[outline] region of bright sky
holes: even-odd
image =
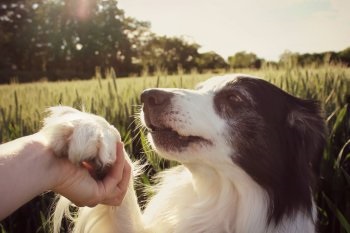
[[[125,10],[126,15],[137,19],[151,22],[151,30],[159,35],[176,36],[183,36],[190,39],[202,46],[200,52],[215,51],[225,58],[239,51],[253,52],[260,57],[270,60],[278,60],[279,56],[286,50],[303,53],[308,52],[340,51],[350,46],[350,0],[119,0],[118,3],[120,8]]]

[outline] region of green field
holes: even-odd
[[[0,85],[0,142],[5,142],[39,130],[47,107],[61,104],[71,106],[101,115],[118,128],[121,134],[129,153],[136,159],[148,159],[149,163],[146,174],[141,177],[143,183],[148,184],[150,176],[156,172],[172,165],[168,161],[164,161],[155,157],[148,147],[143,134],[137,127],[135,120],[140,107],[139,96],[142,90],[151,87],[170,87],[193,88],[195,84],[214,75],[211,74],[198,74],[171,76],[161,75],[154,77],[130,78],[116,78],[112,71],[106,79],[101,79],[99,75],[87,81],[64,81],[52,83],[48,82],[4,85]],[[317,68],[298,68],[274,69],[266,68],[259,70],[243,70],[242,72],[259,76],[271,82],[292,94],[303,98],[319,100],[322,104],[327,125],[329,130],[328,141],[324,152],[319,183],[319,191],[315,197],[319,208],[320,232],[335,233],[350,232],[350,90],[350,69],[334,65]],[[45,223],[52,194],[47,194],[37,198],[0,223],[0,232],[49,232]]]

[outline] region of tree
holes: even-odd
[[[299,54],[297,53],[293,53],[290,51],[286,51],[282,54],[281,55],[279,60],[279,64],[285,67],[290,67],[288,68],[296,67],[298,64]]]
[[[146,46],[155,36],[155,34],[151,32],[150,27],[150,23],[148,22],[143,21],[139,21],[134,18],[130,17],[128,17],[124,19],[124,31],[126,34],[131,45],[131,60],[132,66],[130,72],[139,74],[140,75],[144,68],[143,66],[141,57],[143,56],[143,50],[142,48]]]
[[[261,67],[261,64],[262,60],[257,57],[258,56],[253,53],[248,53],[244,51],[240,51],[242,52],[237,52],[234,56],[230,56],[228,59],[229,64],[231,68],[257,68],[257,69]]]
[[[208,52],[200,54],[199,55],[196,62],[197,62],[198,67],[199,71],[208,70],[226,69],[228,66],[228,65],[224,59],[219,55],[216,53],[212,51],[210,52]]]
[[[132,59],[135,54],[132,46],[137,43],[131,39],[131,34],[140,29],[141,22],[127,18],[114,0],[93,0],[84,5],[79,4],[79,0],[51,1],[17,0],[15,2],[5,1],[0,4],[0,47],[3,55],[0,61],[0,70],[22,74],[26,72],[33,76],[38,73],[46,76],[50,79],[59,79],[77,76],[82,77],[91,77],[94,73],[96,65],[103,69],[112,67],[121,75],[127,75],[133,68]],[[26,77],[22,75],[19,81],[30,81],[32,77]],[[143,24],[145,32],[148,28],[147,24]]]
[[[193,67],[196,67],[196,60],[199,55],[198,51],[199,45],[190,43],[181,38],[175,37],[155,36],[147,42],[142,48],[140,56],[141,61],[142,65],[152,73],[159,69],[165,70],[170,73],[177,73],[178,67],[182,67],[185,72],[189,72]]]
[[[327,64],[341,63],[346,65],[349,66],[350,64],[350,48],[348,48],[344,50],[339,52],[335,52],[331,51],[319,53],[304,53],[306,54],[293,53],[289,51],[285,51],[280,57],[279,63],[280,65],[290,67],[301,66],[305,67],[310,66],[321,66]]]
[[[350,66],[350,47],[349,47],[345,49],[339,53],[339,57],[340,61],[348,66]]]
[[[28,43],[32,37],[32,30],[34,26],[32,19],[34,10],[32,6],[33,2],[31,1],[18,0],[16,1],[5,1],[1,3],[0,12],[0,48],[2,52],[2,55],[0,59],[0,68],[3,69],[13,69],[11,70],[25,69],[28,64],[33,63],[33,60],[28,59],[29,55],[27,54],[33,49],[31,43]]]

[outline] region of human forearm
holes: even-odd
[[[25,203],[45,191],[50,189],[54,179],[52,167],[54,157],[51,151],[44,145],[44,141],[40,134],[36,134],[24,137],[23,137],[0,146],[0,207],[0,219],[3,219]]]
[[[51,190],[64,196],[80,206],[93,206],[99,203],[111,205],[119,205],[121,202],[126,192],[131,172],[131,168],[128,162],[125,162],[122,143],[117,143],[117,159],[106,176],[103,180],[96,180],[90,176],[88,170],[82,166],[78,166],[72,163],[68,159],[56,157],[47,143],[43,133],[38,133],[28,136],[0,145],[0,220],[9,215],[18,208],[36,196],[46,191]]]

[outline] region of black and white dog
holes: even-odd
[[[165,158],[178,161],[181,165],[162,172],[159,176],[160,181],[154,189],[155,195],[150,199],[143,212],[139,209],[132,181],[122,205],[116,208],[100,205],[93,208],[81,207],[75,226],[74,232],[123,233],[286,233],[315,233],[316,208],[313,198],[315,182],[314,176],[318,169],[325,140],[325,127],[318,104],[313,101],[300,99],[292,96],[264,80],[244,75],[225,75],[210,79],[199,85],[195,90],[179,89],[147,89],[141,95],[143,110],[140,115],[143,125],[149,129],[148,138],[155,151]],[[105,164],[114,160],[115,141],[121,139],[117,130],[99,117],[66,107],[54,107],[43,129],[56,153],[60,154],[63,147],[68,153],[68,157],[73,161],[81,161],[95,156],[100,163]],[[55,218],[57,230],[67,202],[62,198],[58,204]],[[75,143],[75,130],[81,130],[78,136],[86,139]],[[90,138],[103,141],[92,146]],[[67,133],[67,127],[60,127],[68,122],[72,123]],[[76,159],[73,154],[86,154]],[[84,149],[84,153],[75,152]]]

